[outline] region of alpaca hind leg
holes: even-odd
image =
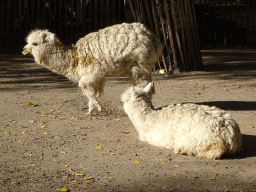
[[[98,97],[94,89],[95,88],[90,87],[92,86],[87,85],[85,86],[83,86],[82,89],[83,93],[89,100],[88,104],[89,108],[89,110],[87,114],[90,115],[91,115],[94,110],[95,106],[97,107],[98,111],[101,111],[101,107],[98,100]]]

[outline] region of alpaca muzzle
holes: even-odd
[[[26,45],[23,49],[22,54],[25,55],[30,53],[30,52],[26,47]]]

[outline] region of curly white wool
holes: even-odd
[[[174,153],[180,153],[202,157],[210,159],[217,159],[226,154],[233,154],[242,150],[242,136],[238,124],[234,121],[229,113],[216,107],[212,107],[204,105],[188,104],[172,104],[155,110],[152,105],[151,98],[154,88],[153,83],[149,83],[146,88],[131,88],[124,92],[122,96],[122,100],[124,103],[124,109],[135,127],[139,134],[139,139],[153,145],[170,149],[174,149]]]
[[[67,77],[71,80],[78,83],[82,90],[89,100],[89,113],[90,115],[96,106],[100,112],[101,108],[98,99],[103,92],[104,82],[104,78],[109,75],[113,76],[117,76],[124,73],[127,75],[134,85],[142,82],[143,81],[151,82],[151,71],[160,56],[162,52],[162,46],[160,42],[143,24],[137,23],[128,24],[126,23],[112,26],[87,35],[79,40],[78,41],[75,46],[71,47],[64,46],[55,35],[47,30],[35,30],[31,31],[27,38],[27,44],[24,48],[24,53],[31,53],[34,57],[36,62],[43,65],[53,71]]]

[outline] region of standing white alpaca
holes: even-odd
[[[104,80],[106,76],[117,76],[124,73],[127,75],[134,85],[142,82],[143,81],[151,81],[151,71],[160,56],[162,52],[162,46],[160,42],[143,24],[137,23],[128,24],[125,23],[116,25],[89,34],[82,38],[72,47],[64,46],[55,35],[47,30],[32,30],[26,39],[28,44],[24,47],[23,54],[31,53],[34,57],[36,62],[55,72],[64,76],[75,82],[80,86],[84,95],[86,95],[89,100],[89,110],[88,114],[91,114],[95,106],[101,111],[101,107],[98,100],[103,91],[104,85]]]
[[[175,153],[180,153],[202,157],[210,159],[217,159],[226,154],[233,154],[242,150],[242,136],[238,124],[234,121],[229,113],[216,107],[212,107],[204,105],[188,104],[172,104],[158,109],[154,109],[151,100],[152,93],[154,92],[154,86],[151,81],[144,89],[135,87],[129,88],[122,96],[122,100],[124,103],[124,109],[137,130],[139,134],[139,139],[153,145],[169,149],[173,148]]]

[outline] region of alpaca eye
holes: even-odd
[[[39,44],[36,43],[32,43],[32,45],[37,46]]]

